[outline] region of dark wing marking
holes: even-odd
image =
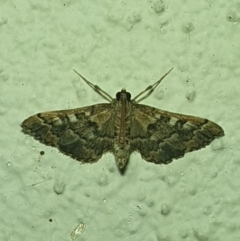
[[[169,163],[174,159],[182,157],[185,153],[200,149],[208,145],[215,139],[224,135],[223,129],[215,123],[203,118],[179,114],[173,113],[147,106],[133,103],[132,122],[132,127],[130,135],[132,151],[137,150],[146,161],[158,164],[165,164]]]
[[[81,162],[94,162],[100,159],[103,154],[113,149],[114,130],[112,104],[99,104],[91,106],[76,109],[68,110],[54,111],[36,114],[24,120],[21,125],[23,132],[32,136],[40,142],[50,146],[56,147],[63,153]]]

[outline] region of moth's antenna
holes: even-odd
[[[161,82],[173,69],[172,67],[168,72],[164,74],[161,78],[152,85],[148,86],[146,89],[141,92],[136,96],[131,100],[133,100],[137,102],[139,102],[143,99],[150,95]],[[137,101],[136,99],[138,98],[145,93],[148,92],[147,94]]]
[[[95,85],[89,81],[74,69],[72,70],[85,81],[90,87],[105,99],[109,101],[110,103],[113,99],[108,93],[103,90],[97,85]]]

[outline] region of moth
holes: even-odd
[[[174,113],[159,109],[150,106],[139,104],[140,101],[150,95],[167,75],[172,71],[173,67],[157,81],[131,99],[131,94],[124,89],[117,93],[115,98],[112,97],[98,86],[93,84],[75,70],[73,71],[95,91],[107,100],[110,103],[103,103],[74,109],[62,110],[39,113],[24,120],[21,125],[23,132],[32,136],[43,144],[58,148],[59,151],[83,163],[93,163],[99,160],[104,153],[111,152],[115,157],[116,164],[120,172],[124,171],[129,159],[131,153],[135,151],[139,152],[144,160],[157,164],[167,164],[178,158],[183,157],[185,153],[200,149],[208,145],[216,138],[222,137],[224,133],[223,129],[217,124],[207,119],[193,116]]]

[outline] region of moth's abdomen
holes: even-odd
[[[130,154],[130,142],[129,138],[130,130],[130,124],[127,120],[127,122],[125,122],[124,126],[120,126],[119,119],[118,121],[116,120],[114,128],[115,129],[114,134],[115,132],[114,145],[114,150],[113,152],[115,157],[116,163],[119,169],[123,169],[126,165],[128,161]]]

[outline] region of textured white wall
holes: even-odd
[[[70,234],[78,224],[85,224],[85,230],[76,240],[94,241],[99,240],[163,241],[180,240],[218,241],[239,240],[240,236],[240,188],[239,116],[240,90],[240,4],[235,1],[158,1],[123,1],[1,1],[0,6],[0,131],[0,240],[14,241],[19,240],[71,240]],[[184,157],[166,166],[159,166],[145,162],[137,152],[132,155],[125,175],[121,176],[116,168],[112,154],[105,155],[98,163],[91,165],[81,165],[76,161],[59,153],[57,149],[48,147],[21,133],[20,123],[27,117],[38,112],[79,107],[105,101],[80,80],[72,70],[74,68],[113,96],[124,86],[133,96],[155,81],[171,67],[175,70],[166,78],[153,95],[146,99],[143,103],[171,111],[205,117],[216,122],[224,128],[226,136],[204,149],[188,154]],[[45,152],[44,156],[39,155],[41,151]]]

